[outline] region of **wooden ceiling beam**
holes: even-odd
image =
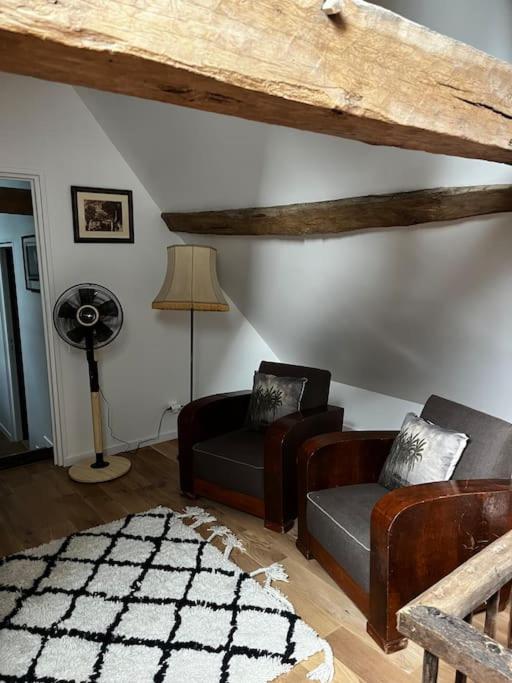
[[[19,188],[0,187],[0,213],[31,215],[33,214],[32,199],[31,191]]]
[[[236,235],[308,236],[345,233],[359,230],[407,226],[439,221],[452,221],[475,216],[512,211],[512,185],[496,185],[429,189],[402,193],[375,195],[320,202],[259,208],[181,213],[163,213],[162,217],[171,231],[201,234]]]
[[[143,3],[133,0],[70,0],[50,2],[46,0],[2,0],[0,7],[0,70],[8,71],[221,113],[384,145],[512,163],[512,65],[421,26],[364,0],[340,0],[341,13],[329,18],[321,9],[321,0],[290,0],[251,2],[243,0],[158,1]]]

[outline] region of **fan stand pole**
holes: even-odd
[[[88,343],[86,351],[88,365],[90,386],[94,441],[95,455],[95,462],[90,466],[95,469],[101,469],[109,466],[108,462],[104,461],[103,452],[102,417],[101,412],[101,400],[99,390],[98,367],[92,344]]]
[[[95,458],[72,466],[69,470],[69,478],[82,483],[97,483],[106,482],[117,478],[128,472],[131,467],[131,462],[127,458],[116,456],[109,456],[108,459],[104,459],[103,446],[101,400],[99,386],[97,362],[95,358],[92,335],[88,334],[86,341],[86,351],[89,373],[95,454]]]

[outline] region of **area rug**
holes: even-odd
[[[289,602],[270,582],[287,579],[283,567],[276,564],[248,575],[229,558],[232,548],[244,548],[228,528],[216,525],[213,517],[200,508],[187,508],[181,514],[161,506],[141,514],[136,514],[0,560],[0,681],[80,683],[263,683],[273,680],[313,654],[323,650],[325,662],[307,676],[312,680],[328,683],[333,678],[333,661],[330,646],[297,616]],[[258,573],[264,573],[263,585],[253,578]],[[205,524],[206,539],[196,530]]]

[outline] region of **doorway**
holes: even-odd
[[[21,349],[21,340],[16,292],[13,248],[12,244],[0,244],[0,351],[2,358],[0,365],[0,385],[4,388],[0,393],[0,456],[10,452],[22,452],[28,449],[28,426],[23,371],[23,361]]]
[[[30,184],[26,181],[0,179],[0,469],[33,461],[53,457],[52,421],[41,295],[39,280],[37,247]]]

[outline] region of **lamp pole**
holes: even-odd
[[[190,320],[190,402],[194,401],[193,400],[193,391],[194,369],[194,309],[192,308],[190,312],[191,313]]]

